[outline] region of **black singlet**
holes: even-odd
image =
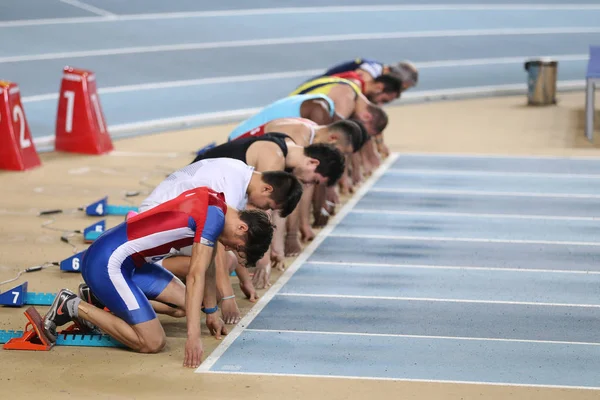
[[[219,158],[231,158],[239,160],[246,163],[246,153],[249,147],[256,142],[261,141],[269,141],[278,145],[281,149],[285,158],[288,153],[288,148],[285,139],[291,139],[287,134],[272,132],[261,136],[242,138],[227,142],[208,150],[195,158],[193,162],[194,162],[206,159]]]

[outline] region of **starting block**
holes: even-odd
[[[83,233],[84,237],[84,243],[91,243],[97,239],[106,229],[106,220],[101,220],[85,228]]]
[[[126,205],[108,205],[108,196],[107,196],[85,207],[85,211],[88,216],[99,216],[114,215],[125,216],[130,211],[138,211],[138,207],[134,206]]]
[[[14,337],[8,340],[3,346],[4,349],[11,350],[24,350],[45,351],[49,351],[54,345],[47,336],[46,336],[42,327],[42,318],[37,310],[33,307],[29,307],[24,313],[29,322],[27,324],[23,333],[20,337]]]
[[[88,154],[104,154],[113,150],[112,140],[109,134],[97,91],[95,74],[89,71],[66,66],[63,70],[63,76],[61,82],[56,123],[56,129],[55,150],[59,151]]]
[[[56,345],[63,346],[74,346],[97,347],[120,347],[125,348],[125,346],[108,335],[98,334],[88,334],[77,332],[62,331],[57,338]]]
[[[41,162],[32,139],[30,131],[21,102],[20,91],[19,87],[15,83],[4,81],[0,81],[0,169],[6,170],[21,171],[32,169],[41,165]]]
[[[28,320],[25,331],[4,331],[0,330],[0,343],[4,343],[3,348],[9,350],[26,350],[49,351],[54,345],[63,346],[107,347],[120,347],[124,348],[125,346],[108,335],[82,333],[75,324],[58,333],[55,345],[47,338],[43,330],[42,323],[42,318],[39,313],[34,307],[30,307],[24,313]]]
[[[60,270],[70,272],[80,272],[80,267],[81,263],[85,250],[84,250],[60,262]]]
[[[200,149],[196,152],[196,156],[198,156],[213,148],[217,146],[216,142],[212,141],[214,142],[212,142],[206,146]]]
[[[21,284],[0,294],[0,305],[4,306],[19,307],[26,305],[51,305],[57,293],[28,292],[28,281]]]

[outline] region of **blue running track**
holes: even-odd
[[[393,156],[347,205],[215,351],[196,372],[406,380],[597,388],[600,366],[600,230],[598,223],[600,204],[600,160],[577,158],[531,158],[400,154]]]

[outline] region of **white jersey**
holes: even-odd
[[[213,158],[199,161],[191,164],[171,174],[153,190],[151,194],[143,201],[139,208],[139,212],[143,212],[178,196],[185,191],[195,188],[205,186],[215,191],[224,193],[226,203],[239,210],[243,210],[246,206],[247,198],[246,192],[251,179],[254,168],[237,159],[227,158]]]

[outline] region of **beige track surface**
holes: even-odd
[[[3,399],[18,399],[32,395],[50,399],[74,396],[87,399],[172,398],[239,399],[355,399],[378,398],[429,399],[599,399],[600,393],[591,391],[522,387],[334,379],[321,379],[264,376],[202,375],[181,367],[186,330],[185,321],[164,317],[163,321],[168,338],[166,350],[156,355],[141,355],[118,349],[71,347],[57,347],[48,352],[33,352],[0,350],[0,394]],[[27,172],[0,172],[0,281],[11,278],[24,268],[46,261],[63,260],[72,254],[72,248],[59,240],[61,233],[40,228],[47,219],[35,216],[42,209],[80,207],[109,194],[109,204],[126,204],[122,197],[126,191],[148,191],[148,187],[139,182],[143,177],[149,185],[157,184],[165,174],[190,162],[192,151],[212,141],[223,142],[232,125],[181,131],[116,141],[116,153],[100,157],[50,153],[41,155],[43,167]],[[524,96],[412,105],[390,108],[390,124],[386,132],[386,140],[392,151],[405,152],[600,156],[598,141],[593,146],[584,137],[584,93],[560,94],[558,106],[534,108],[526,107]],[[25,275],[15,284],[28,280],[30,292],[55,292],[64,287],[75,290],[81,281],[80,274],[60,272],[56,266],[43,271]],[[1,308],[0,313],[0,329],[24,329],[24,309]],[[81,229],[95,220],[80,213],[58,215],[53,227]],[[204,333],[204,341],[207,354],[219,343]],[[242,298],[233,277],[239,303],[245,313],[252,304]],[[79,250],[86,248],[79,236],[71,239]],[[108,226],[112,227],[121,221],[122,217],[108,217]],[[137,205],[142,199],[141,195],[130,199]],[[5,291],[12,286],[8,284],[0,288]],[[43,314],[46,307],[37,307]]]

